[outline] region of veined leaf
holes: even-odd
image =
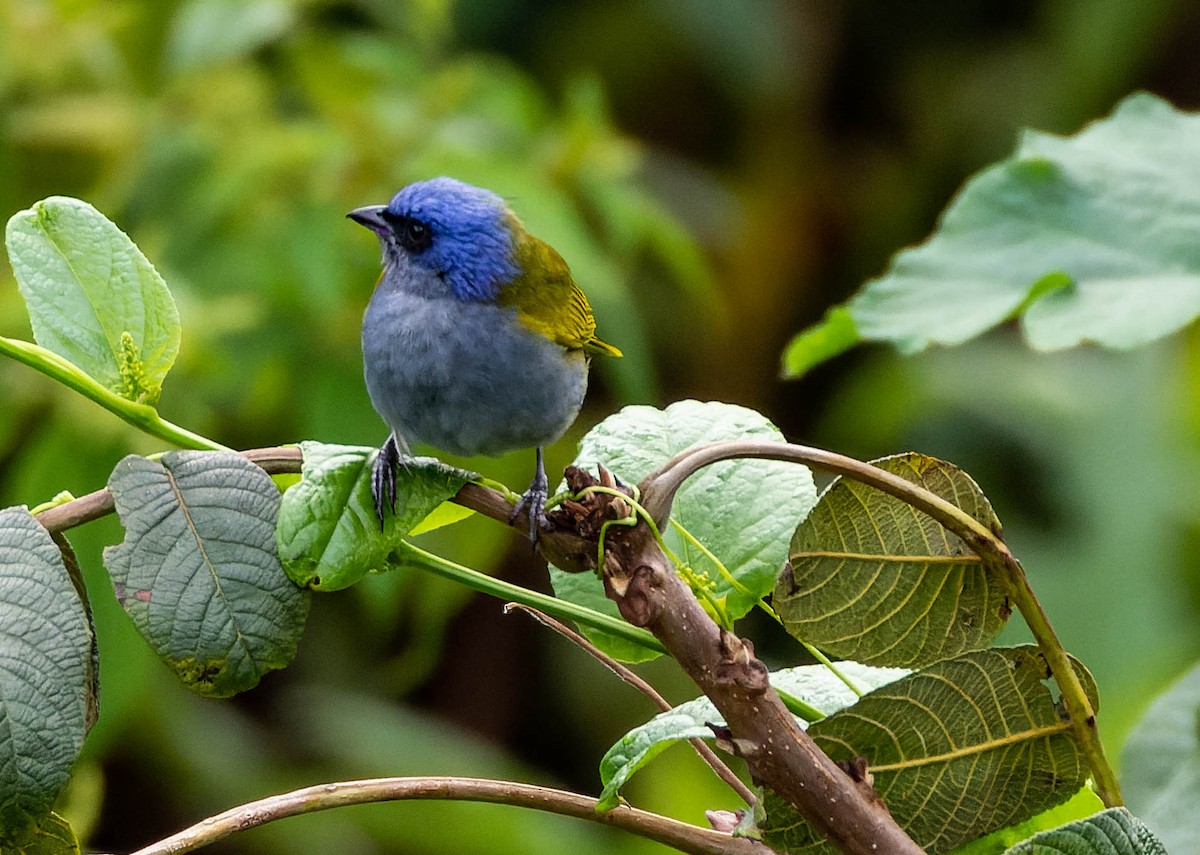
[[[1122,753],[1122,790],[1130,807],[1155,829],[1168,849],[1177,853],[1193,849],[1200,838],[1200,719],[1200,665],[1196,665],[1154,701],[1128,737]]]
[[[35,835],[67,780],[81,748],[95,701],[94,673],[92,669],[92,633],[88,616],[52,536],[23,508],[0,509],[0,851],[7,851],[12,841]]]
[[[986,573],[978,556],[958,538],[927,515],[900,500],[852,479],[839,478],[823,493],[817,507],[794,532],[789,563],[779,579],[771,602],[790,634],[839,657],[871,664],[912,667],[988,645],[1006,622],[1010,609],[1001,583]],[[987,500],[972,479],[955,466],[920,454],[905,454],[874,461],[874,465],[920,485],[956,505],[996,533],[1001,526]]]
[[[934,233],[923,244],[899,252],[884,275],[867,283],[846,305],[854,325],[831,313],[819,327],[800,334],[784,352],[785,371],[793,376],[860,339],[890,342],[909,354],[933,344],[956,345],[1018,315],[1028,344],[1042,351],[1066,348],[1088,341],[1115,348],[1137,347],[1178,330],[1200,315],[1200,254],[1195,237],[1200,204],[1200,114],[1182,112],[1146,92],[1126,98],[1111,115],[1066,138],[1027,130],[1013,155],[970,178],[944,212]],[[836,339],[839,347],[813,352],[813,340]]]
[[[619,789],[633,775],[674,743],[695,738],[714,739],[714,733],[709,725],[725,725],[724,719],[707,697],[702,696],[663,712],[628,732],[607,751],[600,764],[600,777],[604,787],[596,810],[605,811],[617,806]],[[802,699],[826,715],[853,704],[859,697],[824,665],[805,665],[773,672],[769,678],[775,688]],[[909,673],[903,669],[876,668],[852,662],[840,662],[837,668],[861,690],[870,690],[893,681]],[[796,718],[801,727],[807,727],[809,722]]]
[[[241,456],[228,452],[182,452],[166,453],[158,463],[132,454],[119,463],[108,480],[126,536],[123,544],[105,549],[105,560],[119,600],[144,638],[190,689],[206,696],[225,697],[254,686],[267,671],[286,666],[293,656],[307,613],[310,596],[287,578],[276,554],[275,527],[281,498],[269,476]]]
[[[712,596],[723,601],[730,618],[741,617],[771,590],[776,574],[786,558],[786,542],[797,522],[813,507],[817,494],[807,467],[770,460],[735,460],[711,465],[690,478],[676,494],[671,517],[723,562],[734,581],[725,578],[715,565],[671,525],[663,528],[664,541],[683,561],[710,580]],[[766,418],[749,409],[729,404],[684,400],[661,410],[646,406],[630,406],[604,420],[584,437],[574,466],[593,470],[601,464],[627,484],[634,484],[681,451],[702,443],[728,439],[749,438],[783,441],[782,435]],[[565,573],[551,567],[551,577],[557,596],[615,616],[617,609],[605,596],[600,581],[590,574]],[[590,639],[607,652],[626,661],[640,661],[657,655],[608,635],[583,628]]]
[[[1045,831],[1007,850],[1004,855],[1167,855],[1168,850],[1147,825],[1124,808],[1113,808],[1057,829]]]
[[[809,726],[809,734],[832,759],[839,761],[867,760],[867,773],[895,819],[917,843],[931,853],[946,852],[985,833],[1020,822],[1068,799],[1082,787],[1089,772],[1069,722],[1061,717],[1047,685],[1048,668],[1034,645],[971,652],[933,665],[869,693],[852,706]],[[795,811],[775,797],[759,827],[767,844],[792,853],[812,845],[818,838]],[[1081,665],[1075,664],[1095,705],[1095,685]]]
[[[89,204],[70,197],[50,197],[11,217],[6,228],[6,243],[14,274],[29,312],[36,343],[68,360],[105,387],[129,400],[153,405],[159,396],[164,378],[174,362],[180,346],[180,326],[177,308],[163,279],[127,235]]]
[[[398,539],[407,535],[475,475],[429,458],[406,460],[396,472],[396,513],[387,513],[382,528],[375,513],[370,487],[374,449],[303,442],[302,481],[283,494],[277,529],[277,547],[285,570],[296,584],[328,592],[350,586],[372,571],[385,570],[387,556]],[[455,514],[444,518],[454,521]]]

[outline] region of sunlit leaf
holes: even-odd
[[[1090,817],[1059,828],[1042,832],[1006,851],[1005,855],[1167,855],[1168,850],[1143,822],[1124,808],[1112,808]],[[1189,841],[1194,846],[1196,840]]]
[[[79,855],[80,847],[73,830],[64,818],[53,812],[49,812],[42,816],[37,823],[24,828],[7,839],[0,830],[0,851],[7,855]]]
[[[1196,665],[1154,701],[1126,740],[1122,754],[1121,787],[1129,807],[1154,828],[1168,849],[1177,852],[1188,851],[1200,838],[1200,731],[1200,665]]]
[[[254,686],[267,671],[283,667],[292,659],[307,613],[310,596],[287,578],[276,554],[275,527],[281,498],[268,475],[239,455],[223,452],[170,452],[157,462],[133,455],[121,460],[108,480],[126,536],[123,544],[105,549],[105,560],[119,600],[144,638],[188,688],[206,696],[225,697]]]
[[[925,243],[896,254],[887,273],[867,283],[846,305],[862,340],[891,342],[907,353],[934,344],[957,345],[1018,314],[1029,345],[1049,351],[1090,341],[1113,348],[1134,348],[1176,331],[1200,315],[1200,254],[1195,237],[1200,207],[1200,114],[1182,112],[1150,94],[1138,93],[1124,100],[1111,115],[1066,138],[1028,130],[1014,154],[971,178],[943,214],[936,231]],[[793,341],[785,355],[785,368],[795,375],[814,362],[802,354],[815,334],[810,330]]]
[[[68,360],[110,390],[130,400],[152,404],[158,399],[164,378],[176,359],[180,343],[179,314],[165,282],[133,242],[115,225],[85,201],[64,197],[50,197],[13,216],[7,224],[6,240],[10,261],[29,314],[36,342]]]
[[[995,831],[953,850],[953,855],[1000,855],[1010,847],[1026,840],[1039,832],[1056,828],[1079,819],[1087,818],[1105,809],[1104,803],[1089,786],[1085,786],[1065,802],[1015,825]]]
[[[674,743],[695,738],[714,739],[714,733],[709,725],[725,725],[724,719],[707,697],[702,696],[661,713],[627,733],[607,751],[600,764],[600,777],[604,787],[596,810],[609,810],[618,804],[618,790],[633,775]],[[824,665],[808,665],[772,672],[770,679],[776,689],[798,697],[826,715],[853,704],[859,697]],[[837,667],[864,692],[893,681],[909,673],[901,669],[875,668],[852,662],[841,662]],[[809,724],[798,718],[801,727]]]
[[[92,633],[87,612],[63,562],[62,554],[46,529],[23,508],[0,509],[0,851],[5,851],[4,838],[36,829],[64,787],[81,748],[95,701],[94,672],[92,668]]]
[[[866,663],[912,667],[987,645],[1004,625],[1011,610],[999,580],[986,573],[978,555],[929,516],[898,499],[850,478],[839,478],[822,495],[818,505],[794,533],[789,564],[779,579],[771,602],[790,633],[834,655]],[[875,465],[920,485],[956,505],[998,534],[1000,526],[987,500],[972,479],[955,466],[920,454],[906,454],[874,461]]]
[[[1034,646],[976,651],[942,661],[871,692],[852,706],[811,725],[808,732],[832,759],[843,762],[865,757],[868,774],[895,819],[921,847],[932,853],[946,852],[993,830],[1015,824],[1068,799],[1082,787],[1089,772],[1069,722],[1063,720],[1045,683],[1049,670]],[[815,832],[793,810],[775,796],[759,826],[767,844],[796,852],[816,842]],[[1094,701],[1094,682],[1075,662]]]
[[[417,527],[473,477],[472,473],[450,467],[432,458],[407,459],[397,471],[395,513],[386,513],[382,528],[375,512],[369,484],[375,449],[303,442],[302,481],[284,493],[277,528],[277,545],[284,568],[294,583],[325,591],[339,590],[353,584],[370,572],[386,569],[386,558],[396,542]]]
[[[770,591],[787,554],[787,542],[798,520],[803,519],[816,502],[816,491],[808,468],[778,461],[745,459],[718,463],[702,470],[686,482],[676,495],[671,517],[720,559],[733,578],[732,582],[699,550],[669,524],[662,532],[667,545],[695,570],[705,575],[712,585],[711,595],[723,601],[730,617],[741,617]],[[585,436],[574,465],[593,471],[599,463],[627,484],[634,484],[678,453],[700,443],[729,439],[784,440],[781,434],[765,417],[749,409],[729,404],[684,400],[661,410],[646,406],[630,406],[604,420]],[[557,596],[615,615],[617,609],[604,595],[600,581],[592,575],[564,573],[552,568],[551,575]],[[635,661],[646,658],[648,651],[585,629],[591,639],[613,655]]]

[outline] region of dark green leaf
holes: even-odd
[[[898,253],[885,275],[866,284],[847,306],[864,340],[891,342],[907,353],[935,344],[957,345],[1019,313],[1026,339],[1038,350],[1054,350],[1089,341],[1116,348],[1136,347],[1178,330],[1200,314],[1200,246],[1194,236],[1200,209],[1200,115],[1180,112],[1152,95],[1140,93],[1123,101],[1112,115],[1066,138],[1030,131],[1024,134],[1014,155],[971,178],[944,213],[935,233],[923,244]],[[784,364],[799,371],[812,363],[802,355],[808,332],[789,345]]]
[[[1089,771],[1068,723],[1061,718],[1045,681],[1049,670],[1034,646],[977,651],[944,660],[868,694],[851,707],[809,726],[809,734],[834,761],[864,757],[875,787],[898,822],[920,846],[932,853],[946,852],[991,831],[1017,823],[1068,799],[1082,787]],[[759,826],[766,843],[794,853],[817,840],[796,812],[778,800]],[[1095,694],[1090,675],[1081,673],[1088,691]]]
[[[86,202],[66,197],[50,197],[11,217],[5,234],[9,257],[21,293],[27,305],[36,342],[68,360],[110,390],[130,400],[152,404],[158,399],[164,378],[176,359],[180,342],[179,314],[165,282],[133,242],[115,225]]]
[[[676,742],[695,738],[714,739],[714,734],[708,724],[725,725],[724,719],[708,698],[702,696],[661,713],[627,733],[610,748],[600,762],[600,777],[604,787],[597,810],[609,810],[618,804],[618,790],[635,773]],[[775,688],[800,698],[826,715],[853,704],[859,697],[824,665],[808,665],[772,672],[770,681]],[[869,690],[889,683],[909,673],[900,669],[875,668],[852,662],[841,662],[837,667],[862,690]],[[799,719],[802,727],[808,723]]]
[[[1089,818],[1038,834],[1032,838],[1007,850],[1005,855],[1167,855],[1168,850],[1143,822],[1124,808],[1112,808]],[[1191,851],[1197,841],[1193,837],[1188,848],[1176,852]],[[1196,804],[1191,804],[1188,810],[1195,810]]]
[[[157,462],[131,455],[119,462],[108,483],[127,534],[123,543],[105,550],[105,559],[118,596],[140,633],[189,688],[203,695],[222,697],[250,688],[268,671],[285,666],[293,657],[308,609],[309,596],[288,579],[275,552],[275,527],[281,498],[268,475],[239,455],[226,452],[171,452]]]
[[[80,751],[89,722],[89,710],[94,700],[92,661],[92,633],[86,610],[63,562],[62,554],[46,530],[23,507],[0,510],[0,838],[37,827],[66,783]]]
[[[742,616],[770,590],[787,554],[787,541],[797,522],[809,512],[817,498],[810,471],[803,466],[767,460],[739,460],[719,463],[702,470],[686,482],[675,498],[671,516],[721,560],[735,581],[724,579],[715,565],[670,525],[663,528],[664,541],[692,568],[706,576],[731,619]],[[593,470],[600,463],[628,484],[635,484],[680,451],[702,443],[737,438],[782,441],[782,435],[765,417],[747,408],[715,402],[679,401],[662,410],[646,406],[630,406],[604,420],[585,436],[574,465]],[[600,581],[590,574],[563,573],[552,567],[551,578],[558,596],[610,614],[617,614],[615,607],[604,595]],[[647,658],[647,651],[603,634],[584,630],[592,640],[613,655],[633,662]]]
[[[852,479],[839,478],[823,493],[817,507],[794,532],[789,565],[780,576],[771,602],[791,634],[836,656],[872,664],[914,667],[968,650],[986,647],[1004,625],[1010,610],[1002,585],[986,572],[978,556],[958,538],[928,516],[900,500]],[[874,461],[875,465],[920,485],[956,505],[996,533],[1001,528],[987,500],[972,479],[953,465],[920,454],[906,454]]]
[[[1085,819],[1105,809],[1104,803],[1089,786],[1084,786],[1067,801],[1017,824],[992,832],[953,850],[953,855],[1000,855],[1010,847],[1024,841],[1037,833],[1059,827],[1079,819]]]
[[[385,569],[387,556],[398,539],[407,535],[475,475],[429,458],[407,459],[397,472],[396,512],[386,514],[383,528],[376,517],[370,486],[374,449],[303,442],[302,481],[284,493],[277,528],[277,547],[285,569],[294,583],[325,591],[339,590],[355,583],[368,573]]]
[[[1129,806],[1155,829],[1169,850],[1183,852],[1193,848],[1200,837],[1200,745],[1200,665],[1196,665],[1163,694],[1154,701],[1130,734],[1123,749],[1121,787]]]

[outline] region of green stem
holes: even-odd
[[[0,337],[0,352],[46,375],[88,398],[125,421],[148,434],[180,447],[203,450],[230,450],[215,441],[162,419],[153,407],[124,398],[101,384],[70,362],[57,354],[36,344],[16,339]]]
[[[1091,769],[1098,794],[1108,808],[1124,804],[1113,768],[1109,763],[1098,732],[1094,710],[1074,667],[1028,582],[1024,570],[996,533],[954,504],[914,482],[860,460],[820,449],[779,442],[748,440],[729,440],[698,446],[680,453],[648,476],[639,484],[646,508],[657,521],[667,519],[675,493],[685,480],[698,470],[721,460],[741,458],[765,458],[816,466],[856,480],[893,496],[924,512],[962,540],[981,557],[988,568],[999,575],[1013,603],[1021,613],[1034,636],[1058,686],[1081,749]]]
[[[447,578],[494,597],[532,607],[558,618],[568,619],[611,634],[648,649],[662,653],[666,650],[651,633],[631,625],[622,620],[567,601],[527,589],[455,563],[421,549],[403,540],[393,551],[393,556],[403,564]]]

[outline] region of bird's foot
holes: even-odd
[[[385,509],[395,513],[396,493],[396,476],[400,465],[400,454],[394,433],[387,440],[379,450],[372,465],[371,476],[371,490],[375,511],[382,531],[385,521]]]
[[[528,536],[534,548],[536,547],[540,531],[550,526],[545,513],[545,506],[549,495],[547,478],[545,473],[541,448],[537,448],[537,468],[535,476],[530,486],[515,506],[509,518],[511,525],[524,510],[528,515]]]

